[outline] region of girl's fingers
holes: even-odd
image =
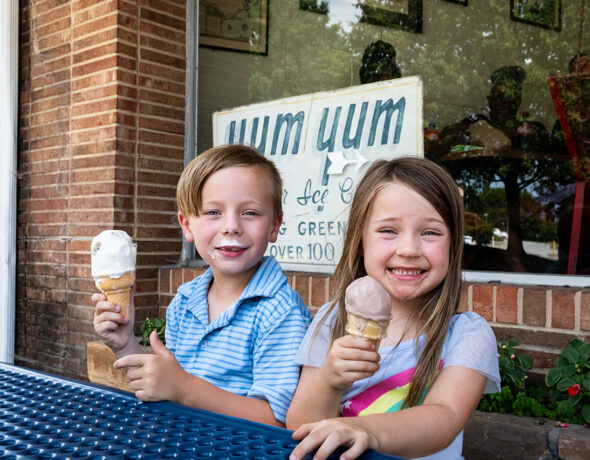
[[[367,447],[362,445],[362,443],[358,442],[354,442],[350,448],[341,454],[340,459],[345,460],[352,460],[357,458],[365,451]]]
[[[344,440],[340,434],[336,432],[332,432],[327,435],[322,434],[323,441],[319,447],[314,455],[314,460],[324,460],[328,458],[334,451],[344,443]]]
[[[305,424],[301,426],[296,430],[292,433],[292,438],[295,440],[300,440],[302,439],[310,433],[313,428],[316,424],[314,423],[308,423],[310,424]]]

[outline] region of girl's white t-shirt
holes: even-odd
[[[420,336],[416,348],[414,339],[399,344],[397,347],[379,347],[381,357],[380,368],[373,376],[355,382],[350,389],[343,393],[340,409],[343,416],[352,416],[399,411],[408,392],[410,381],[417,363],[417,357],[423,348],[425,336]],[[475,370],[487,378],[484,393],[492,393],[500,391],[500,381],[496,340],[493,332],[488,323],[478,314],[471,312],[456,314],[451,320],[443,348],[441,367],[456,366],[468,367]],[[333,309],[326,319],[322,321],[329,304],[325,304],[317,313],[301,344],[295,359],[298,364],[315,367],[322,367],[328,353],[331,330],[337,315],[337,308]],[[463,430],[447,448],[432,455],[422,458],[431,460],[462,459]]]

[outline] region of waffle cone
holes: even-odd
[[[127,318],[129,319],[131,298],[131,292],[135,279],[135,274],[129,270],[119,278],[102,278],[95,283],[104,293],[109,301],[120,306],[120,313]]]
[[[376,321],[372,319],[362,317],[349,312],[347,318],[346,332],[350,334],[372,340],[375,344],[375,350],[378,350],[381,340],[387,336],[387,330],[389,323],[389,319],[386,320]]]

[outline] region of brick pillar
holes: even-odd
[[[181,234],[175,219],[175,186],[183,166],[185,60],[185,0],[71,0],[31,0],[21,2],[18,259],[16,363],[77,378],[86,378],[86,342],[95,339],[92,324],[93,309],[90,298],[95,288],[90,276],[90,241],[99,231],[114,228],[126,230],[138,244],[136,301],[138,321],[158,313],[158,267],[178,260],[181,249]]]

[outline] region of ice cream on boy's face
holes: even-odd
[[[125,317],[129,316],[130,295],[135,279],[136,254],[137,250],[136,245],[125,231],[118,230],[105,230],[92,240],[91,249],[92,275],[98,289],[105,293],[109,301],[118,304],[121,308],[121,312]]]
[[[365,276],[354,281],[347,287],[345,297],[345,306],[347,313],[347,320],[346,331],[350,334],[360,336],[375,341],[375,349],[378,350],[381,340],[387,336],[387,330],[391,317],[391,299],[389,293],[375,280],[369,276]]]

